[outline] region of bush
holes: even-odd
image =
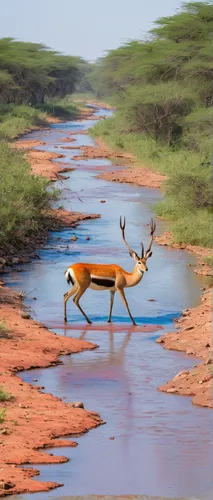
[[[79,112],[79,110],[77,106],[72,102],[70,97],[66,97],[62,99],[50,101],[40,105],[38,107],[41,111],[46,112],[50,115],[57,117],[60,117],[66,119],[74,119],[78,116]]]
[[[0,105],[0,139],[13,139],[26,132],[38,126],[46,124],[45,118],[45,114],[40,111],[35,109],[30,106],[24,105],[15,105],[12,104],[8,105]]]
[[[167,175],[168,179],[163,187],[165,194],[165,198],[154,207],[158,215],[173,221],[173,233],[176,241],[180,243],[196,244],[206,246],[211,246],[213,241],[211,230],[213,210],[213,197],[211,168],[209,164],[205,162],[205,157],[201,152],[189,151],[185,148],[173,149],[150,138],[129,129],[124,129],[122,119],[117,111],[115,116],[106,120],[100,122],[95,125],[90,132],[93,137],[102,136],[108,145],[115,149],[122,149],[135,155],[137,164],[142,164],[151,169],[156,169],[162,173]],[[196,217],[198,225],[196,229]]]
[[[9,245],[15,248],[20,248],[24,247],[27,237],[31,236],[36,233],[43,227],[45,218],[45,212],[49,207],[50,200],[57,196],[57,192],[46,189],[48,182],[44,178],[33,175],[30,171],[30,167],[24,158],[24,154],[16,150],[11,150],[7,143],[0,141],[0,176],[1,180],[0,187],[0,248],[4,248],[4,252]]]
[[[13,399],[13,396],[9,393],[5,391],[0,387],[0,400],[1,402],[10,401]]]

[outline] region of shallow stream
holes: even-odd
[[[24,266],[22,272],[13,271],[8,277],[7,284],[27,292],[32,291],[37,300],[26,299],[26,304],[32,308],[32,316],[59,334],[85,339],[99,345],[98,349],[62,358],[65,364],[43,370],[34,370],[22,373],[23,380],[45,386],[45,392],[51,393],[67,401],[83,401],[85,408],[99,412],[106,424],[74,439],[80,444],[77,448],[55,449],[53,454],[69,456],[70,461],[66,464],[38,466],[41,473],[38,479],[64,483],[64,487],[48,493],[23,495],[26,500],[42,500],[70,495],[99,494],[103,495],[142,494],[171,497],[199,495],[209,492],[213,485],[212,463],[213,455],[212,411],[193,406],[189,398],[159,392],[157,388],[180,371],[200,362],[183,354],[166,350],[155,341],[162,333],[176,329],[173,319],[178,317],[184,308],[198,305],[203,278],[196,276],[190,265],[194,262],[194,257],[184,252],[153,245],[153,255],[148,264],[149,270],[137,287],[127,290],[127,298],[133,315],[139,327],[131,329],[131,324],[121,299],[116,295],[113,313],[113,327],[106,323],[109,306],[109,293],[88,290],[80,302],[93,323],[89,328],[71,299],[68,303],[68,325],[64,328],[63,317],[63,294],[69,289],[63,274],[67,266],[80,261],[105,263],[116,262],[130,272],[134,264],[122,242],[119,225],[119,215],[127,215],[126,240],[139,252],[141,238],[148,244],[149,236],[147,224],[152,216],[152,205],[162,197],[158,190],[109,182],[95,178],[97,174],[104,169],[113,169],[110,160],[85,160],[74,162],[71,157],[79,154],[79,150],[66,150],[60,141],[69,131],[76,130],[76,142],[69,145],[91,145],[95,143],[86,135],[78,135],[78,131],[88,129],[95,121],[84,121],[53,125],[50,130],[34,132],[26,136],[29,140],[36,139],[47,142],[40,150],[62,152],[67,156],[61,160],[77,168],[62,182],[57,185],[63,189],[63,207],[70,210],[101,214],[101,219],[84,221],[75,229],[67,229],[59,233],[52,233],[47,246],[39,252],[40,258]],[[142,325],[153,325],[153,331],[149,333],[143,331]],[[98,109],[97,114],[111,115],[109,111]],[[76,242],[69,241],[74,234],[78,237]],[[158,232],[163,228],[163,223],[158,223]],[[156,329],[160,325],[164,330]]]

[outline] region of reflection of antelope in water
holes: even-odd
[[[130,256],[136,261],[136,263],[132,273],[128,273],[121,267],[116,264],[101,264],[77,263],[70,266],[64,273],[68,283],[73,285],[72,289],[64,295],[64,320],[67,321],[66,306],[68,299],[75,294],[73,301],[84,316],[88,323],[92,323],[91,322],[79,304],[79,300],[88,288],[95,290],[110,290],[110,308],[108,322],[111,323],[111,318],[115,292],[118,291],[126,307],[133,324],[135,326],[135,322],[132,316],[125,296],[124,288],[136,286],[141,280],[145,271],[148,271],[147,265],[147,259],[152,256],[151,248],[153,240],[153,236],[156,226],[152,218],[151,220],[150,227],[150,242],[145,254],[144,251],[144,245],[141,243],[142,250],[140,258],[137,253],[133,251],[126,241],[125,236],[125,217],[123,224],[120,217],[120,226],[122,234],[122,238],[129,251]]]
[[[109,379],[120,384],[121,388],[119,386],[119,396],[122,402],[122,396],[124,403],[120,411],[126,411],[126,421],[128,425],[128,429],[126,429],[126,435],[130,438],[132,423],[132,401],[131,388],[128,373],[125,367],[125,353],[135,328],[131,326],[126,329],[126,333],[119,347],[115,350],[114,342],[115,340],[115,335],[121,335],[109,326],[102,330],[104,334],[109,334],[109,350],[102,356],[98,357],[98,349],[95,353],[95,356],[91,356],[91,352],[85,361],[85,358],[82,364],[80,358],[69,357],[66,362],[66,372],[69,374],[69,369],[67,369],[71,365],[70,369],[78,380],[78,372],[79,374],[79,378],[78,385],[81,380],[84,386],[84,380],[88,381],[94,378],[99,380],[103,380],[102,391],[104,387],[104,380]],[[85,340],[86,334],[92,332],[91,326],[80,333],[79,340]],[[63,387],[67,384],[70,388],[70,380],[68,375],[63,378]],[[119,404],[119,400],[115,402],[115,407]],[[92,342],[94,340],[88,340]]]

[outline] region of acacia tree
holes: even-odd
[[[195,110],[211,107],[213,103],[213,57],[212,53],[213,13],[213,2],[191,2],[183,5],[182,9],[174,16],[158,19],[147,40],[133,41],[107,53],[105,57],[98,61],[96,67],[90,75],[90,81],[96,93],[102,96],[106,95],[112,97],[127,127],[153,137],[157,140],[162,140],[173,146],[175,141],[186,133],[188,138],[185,142],[190,147],[194,147],[192,139],[189,135],[189,123],[185,118]],[[196,132],[196,121],[193,119],[193,129],[196,136],[196,148],[200,149],[199,140],[200,120],[198,120]]]
[[[0,39],[0,95],[1,103],[30,103],[34,105],[42,103],[48,98],[59,97],[63,97],[67,94],[72,94],[81,75],[80,68],[83,63],[82,59],[75,57],[62,55],[48,48],[41,44],[18,42],[10,38]]]

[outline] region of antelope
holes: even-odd
[[[148,271],[147,264],[147,259],[153,255],[151,249],[154,236],[154,232],[156,228],[155,222],[151,218],[150,225],[150,242],[145,253],[143,242],[141,242],[141,257],[130,247],[125,238],[125,229],[126,221],[125,216],[123,222],[120,216],[120,227],[122,235],[122,240],[128,249],[130,256],[134,259],[136,263],[132,273],[129,273],[117,264],[101,264],[79,263],[74,264],[67,268],[64,274],[68,284],[72,284],[72,287],[70,291],[64,294],[64,321],[67,322],[66,305],[69,298],[75,294],[73,301],[85,318],[88,323],[92,323],[79,304],[79,300],[88,288],[99,291],[102,290],[110,290],[110,307],[108,319],[108,322],[111,323],[111,319],[115,293],[117,291],[120,295],[123,301],[133,325],[136,325],[131,313],[125,296],[124,289],[135,286],[142,280],[145,271]]]

